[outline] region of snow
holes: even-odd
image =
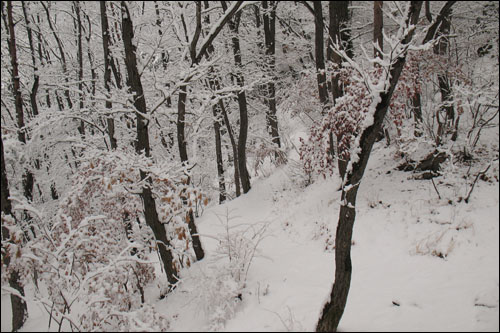
[[[339,326],[339,331],[496,331],[499,327],[499,260],[499,242],[498,183],[479,182],[468,204],[456,202],[456,189],[446,184],[437,184],[443,199],[439,199],[430,181],[413,180],[409,173],[394,171],[395,164],[390,151],[379,142],[375,146],[359,191],[352,249],[353,275],[346,308]],[[340,204],[340,181],[336,175],[303,188],[288,177],[290,166],[282,166],[267,178],[254,180],[252,191],[230,202],[210,207],[197,222],[207,257],[181,273],[182,281],[177,290],[162,300],[157,299],[158,287],[150,286],[146,294],[148,302],[156,302],[156,310],[169,318],[172,331],[204,331],[210,329],[209,313],[203,310],[209,300],[200,298],[200,281],[222,267],[220,259],[216,262],[218,241],[228,228],[268,223],[265,236],[259,244],[257,255],[252,259],[242,296],[227,319],[217,328],[227,331],[310,331],[314,329],[324,303],[330,292],[334,276],[333,242]],[[30,317],[22,331],[34,331],[48,327],[48,316],[33,303],[29,303]],[[2,332],[10,328],[10,299],[2,293]],[[229,213],[228,225],[221,223]],[[56,330],[58,326],[53,324],[50,330]]]

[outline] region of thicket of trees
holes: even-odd
[[[385,138],[402,159],[400,170],[421,170],[423,178],[437,177],[445,161],[483,166],[498,158],[498,151],[480,140],[485,129],[498,126],[498,73],[477,74],[473,63],[483,57],[499,66],[498,2],[396,2],[300,1],[284,4],[276,1],[102,2],[3,1],[1,30],[2,74],[1,117],[2,290],[11,294],[14,331],[20,328],[27,318],[24,285],[36,285],[34,298],[60,327],[66,321],[73,330],[112,330],[117,327],[165,329],[169,323],[144,302],[144,287],[156,278],[150,254],[157,251],[168,285],[163,296],[174,290],[184,268],[205,256],[195,221],[212,199],[222,203],[252,190],[252,176],[269,164],[284,165],[291,150],[297,150],[303,163],[300,172],[305,186],[320,176],[337,173],[344,180],[336,240],[336,272],[330,300],[324,307],[317,326],[317,331],[336,331],[346,303],[351,274],[350,250],[357,194],[374,143]],[[300,147],[293,146],[289,118],[297,119],[308,132]],[[428,154],[417,159],[411,154],[424,144]],[[75,304],[83,304],[81,313],[70,312]]]

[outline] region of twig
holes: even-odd
[[[477,174],[475,179],[467,196],[464,201],[467,203],[469,202],[469,199],[474,188],[476,183],[478,180],[480,176],[480,175],[484,175],[489,169],[491,167],[491,163],[490,163],[487,168],[483,171],[482,171]]]
[[[439,192],[434,182],[433,178],[431,178],[432,183],[436,192],[437,192],[439,198],[441,201],[441,197]]]

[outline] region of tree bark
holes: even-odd
[[[75,11],[77,23],[77,48],[78,50],[77,54],[78,62],[78,79],[79,101],[79,111],[84,108],[83,83],[83,55],[82,32],[82,25],[80,5],[79,1],[74,1],[73,4]],[[83,139],[85,135],[85,123],[82,121],[80,121],[80,125],[78,126],[78,130]]]
[[[378,50],[379,49],[383,52],[383,33],[382,35],[383,27],[383,14],[382,10],[383,6],[383,1],[374,1],[374,13],[373,42],[379,47],[374,47],[374,56],[383,59],[383,53]]]
[[[129,11],[126,4],[123,0],[121,3],[122,15],[122,33],[125,52],[125,61],[128,75],[127,84],[130,88],[131,92],[135,94],[134,103],[137,113],[137,129],[136,152],[139,154],[144,153],[146,157],[151,157],[147,122],[144,116],[147,112],[145,99],[141,81],[137,67],[136,48],[133,42],[133,26]],[[151,182],[146,171],[140,169],[140,176],[142,181],[148,178],[141,194],[143,202],[145,219],[147,224],[152,230],[156,239],[164,269],[168,280],[172,287],[178,280],[177,272],[173,262],[173,257],[170,248],[170,244],[166,232],[165,227],[159,220],[155,201],[152,194],[151,187]]]
[[[103,45],[104,57],[104,86],[108,94],[110,95],[110,91],[111,85],[111,69],[110,60],[111,56],[109,51],[110,41],[109,27],[108,20],[106,12],[106,1],[100,1],[100,8],[101,24]],[[110,142],[111,149],[113,150],[117,148],[117,141],[115,137],[115,131],[114,118],[110,113],[107,118],[107,122],[108,134]],[[106,110],[112,110],[112,103],[109,99],[112,97],[109,96],[105,103]]]
[[[222,204],[226,199],[226,191],[224,179],[224,167],[222,154],[221,137],[221,126],[220,119],[221,113],[217,104],[212,107],[214,118],[214,126],[216,149],[216,157],[217,169],[219,188],[219,203]]]
[[[246,164],[246,144],[248,132],[248,116],[246,94],[243,89],[245,84],[244,81],[241,51],[240,41],[238,35],[239,23],[241,16],[241,12],[240,12],[234,16],[234,19],[229,20],[228,24],[230,29],[233,33],[231,40],[232,44],[234,60],[236,67],[236,71],[235,75],[237,84],[241,89],[238,93],[237,97],[240,116],[240,128],[238,142],[238,162],[241,184],[243,189],[243,193],[247,193],[251,188],[250,179]],[[227,11],[227,6],[224,0],[221,3],[224,11]]]
[[[267,1],[262,1],[262,7],[264,11],[263,18],[264,33],[266,49],[266,59],[265,57],[266,70],[268,73],[268,81],[266,85],[266,92],[265,101],[269,108],[266,116],[268,131],[274,144],[279,148],[281,147],[280,139],[279,135],[276,105],[276,94],[274,81],[276,81],[275,70],[275,64],[276,60],[275,53],[276,10],[278,2],[274,1]]]
[[[222,100],[219,100],[219,107],[222,113],[228,134],[230,139],[233,155],[234,170],[235,186],[236,197],[239,197],[241,194],[241,185],[240,187],[241,178],[239,172],[239,166],[238,149],[236,140],[234,136],[231,124],[230,124],[226,108]]]
[[[389,90],[380,94],[380,102],[376,105],[373,124],[365,129],[361,134],[359,160],[353,164],[351,170],[346,175],[342,190],[342,202],[340,210],[335,243],[335,279],[329,300],[324,307],[316,328],[317,331],[336,331],[346,305],[352,273],[352,267],[350,253],[352,234],[355,218],[355,210],[356,198],[360,183],[364,174],[373,145],[381,128],[397,83],[406,60],[407,51],[397,58],[390,68]],[[422,1],[412,1],[405,23],[407,30],[410,25],[416,25],[422,5]],[[402,39],[400,44],[405,45],[410,42],[415,30],[410,30]]]
[[[324,108],[329,102],[327,86],[325,69],[324,46],[324,27],[322,7],[322,1],[314,1],[313,5],[314,7],[315,35],[315,56],[317,76],[318,88],[320,101]]]
[[[445,135],[450,123],[453,125],[455,116],[454,108],[452,102],[452,88],[446,72],[437,74],[438,80],[438,84],[441,95],[441,107],[437,112],[444,114],[444,118],[441,122],[441,116],[437,114],[438,125],[438,129],[436,137],[436,145],[441,146],[444,135]],[[439,41],[435,44],[433,50],[435,55],[446,56],[449,48],[449,41],[448,36],[450,32],[451,22],[451,9],[443,15],[441,24],[437,32],[437,37],[439,37]]]
[[[186,86],[184,85],[179,88],[180,91],[178,100],[177,127],[177,139],[179,152],[181,161],[183,165],[187,166],[188,160],[187,149],[187,145],[185,137],[185,125],[186,103],[187,97]]]
[[[32,110],[32,115],[37,117],[38,113],[37,94],[39,86],[39,79],[37,61],[36,62],[34,43],[32,34],[31,23],[26,6],[27,6],[25,2],[21,2],[26,25],[27,34],[32,58],[32,62],[34,67],[34,79],[32,88],[30,94],[30,98]]]
[[[226,201],[226,189],[224,177],[224,167],[222,151],[221,135],[222,119],[221,121],[222,111],[218,102],[217,105],[213,105],[212,108],[214,119],[214,129],[215,135],[217,172],[219,187],[219,205]],[[207,86],[215,92],[217,86],[216,81],[218,81],[212,65],[209,70]],[[210,58],[214,51],[213,45],[207,48],[207,58]],[[204,21],[205,25],[209,26],[210,22],[210,16],[206,14]],[[208,1],[204,1],[205,10],[209,9],[209,5]]]
[[[7,1],[7,11],[9,30],[10,37],[9,40],[9,47],[12,70],[12,81],[13,93],[15,101],[15,105],[18,129],[18,138],[21,143],[26,144],[26,133],[24,119],[24,114],[22,97],[20,87],[20,80],[17,57],[17,49],[12,10],[12,1]],[[30,202],[33,198],[33,192],[34,178],[33,173],[26,168],[23,175],[23,183],[24,195]]]
[[[353,58],[353,50],[352,43],[350,39],[350,31],[348,28],[349,15],[348,10],[348,1],[330,1],[329,6],[330,23],[329,24],[329,32],[330,36],[329,41],[329,46],[327,54],[328,60],[330,61],[340,70],[342,66],[342,58],[333,48],[333,44],[337,44],[341,50],[344,50],[349,57]],[[344,96],[343,87],[339,79],[339,75],[334,73],[332,76],[331,81],[333,104],[335,105],[337,98]],[[339,148],[338,150],[337,161],[339,172],[342,179],[344,178],[348,160],[347,162]],[[330,137],[330,150],[332,157],[334,154],[334,150],[333,135],[331,132]],[[337,137],[337,142],[341,142],[342,138],[339,134]]]

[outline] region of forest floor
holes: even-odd
[[[381,143],[376,144],[358,194],[357,213],[353,235],[352,257],[353,275],[346,308],[338,331],[499,331],[499,182],[477,182],[468,204],[458,200],[459,195],[465,197],[472,183],[438,176],[435,181],[441,200],[430,180],[416,180],[411,173],[394,170],[397,163],[392,157],[393,152]],[[340,199],[338,175],[319,180],[308,186],[293,176],[293,163],[274,169],[270,176],[253,179],[253,187],[249,193],[227,203],[209,207],[197,221],[207,257],[181,272],[182,281],[173,293],[160,300],[158,294],[162,281],[148,287],[147,302],[155,303],[156,309],[168,318],[172,331],[312,331],[330,292],[334,276],[334,241]],[[29,303],[30,317],[21,331],[47,330],[49,317],[34,305]],[[239,284],[227,277],[231,271],[229,255],[234,263],[247,262]],[[9,297],[2,294],[2,319],[10,317]],[[232,254],[219,246],[226,243],[228,233],[238,237],[233,239]],[[2,331],[10,330],[10,320],[2,320]],[[234,290],[242,294],[235,298]],[[258,250],[252,256],[254,245]],[[53,324],[49,330],[58,330]]]
[[[339,327],[339,331],[499,331],[499,183],[479,181],[468,203],[456,202],[460,195],[464,197],[472,185],[443,177],[435,179],[441,200],[430,180],[415,180],[411,173],[395,171],[396,162],[389,151],[380,142],[375,148],[358,195],[357,213],[353,236],[352,258],[353,274],[347,305]],[[294,181],[289,166],[283,166],[266,178],[255,181],[250,192],[233,201],[207,210],[198,221],[201,234],[211,236],[202,238],[208,254],[207,259],[194,265],[185,276],[185,282],[177,293],[158,303],[158,309],[174,319],[171,323],[173,330],[280,331],[313,331],[323,305],[330,291],[334,275],[334,239],[338,216],[340,196],[338,175],[319,181],[304,188]],[[253,258],[242,294],[242,301],[235,304],[233,309],[225,314],[213,314],[223,308],[216,300],[193,290],[198,287],[197,282],[213,267],[221,267],[216,254],[219,241],[225,237],[228,225],[243,231],[248,226],[260,227],[266,223],[265,237],[258,245],[259,253]],[[216,288],[221,286],[208,283],[204,288]],[[246,235],[253,236],[251,229]]]

